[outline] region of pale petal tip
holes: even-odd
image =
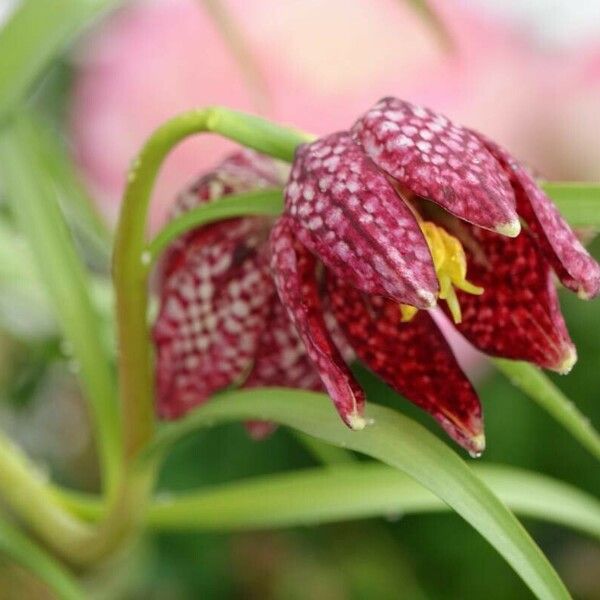
[[[591,299],[591,295],[587,292],[587,290],[582,287],[580,287],[577,292],[577,295],[579,299],[583,300],[587,300]]]
[[[359,431],[365,428],[367,424],[367,420],[362,416],[355,412],[353,412],[347,416],[347,423],[350,428],[354,431]]]
[[[515,220],[499,225],[495,227],[495,231],[501,235],[513,238],[518,236],[521,231],[521,224],[519,220],[515,218]]]
[[[568,374],[570,372],[577,361],[577,352],[574,346],[570,346],[565,356],[565,357],[559,365],[555,369],[559,374],[564,375]]]
[[[470,456],[474,458],[479,458],[483,453],[485,449],[486,445],[486,441],[485,434],[481,432],[471,437],[468,441],[468,451]]]
[[[437,303],[437,296],[433,293],[427,290],[422,289],[417,291],[418,297],[422,299],[424,304],[423,308],[425,309],[434,308]]]

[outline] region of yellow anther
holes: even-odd
[[[462,318],[460,305],[456,293],[455,288],[474,295],[479,295],[483,293],[484,289],[471,283],[466,279],[467,269],[466,255],[460,241],[440,227],[431,222],[426,221],[419,224],[427,241],[432,257],[440,288],[439,298],[445,300],[455,323],[460,323]],[[407,305],[400,305],[403,321],[410,321],[417,312],[417,308]]]
[[[402,322],[408,322],[412,320],[418,311],[416,307],[409,305],[404,304],[400,304],[400,309],[402,317]]]

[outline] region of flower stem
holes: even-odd
[[[153,382],[151,367],[151,351],[148,339],[147,314],[147,270],[143,260],[144,255],[147,215],[153,185],[163,161],[170,150],[187,136],[203,132],[213,132],[279,159],[291,161],[297,145],[308,140],[307,136],[294,130],[278,126],[257,117],[217,107],[211,107],[182,114],[164,124],[151,136],[131,168],[124,197],[117,231],[113,261],[113,276],[116,300],[119,353],[120,394],[123,428],[125,461],[129,462],[152,437],[154,429]]]
[[[502,359],[494,359],[495,366],[518,388],[526,394],[545,410],[592,454],[595,458],[600,459],[600,437],[589,421],[575,406],[541,370],[527,363]]]
[[[62,508],[57,502],[47,485],[46,478],[38,469],[12,441],[4,435],[0,434],[0,487],[3,501],[18,517],[26,522],[36,533],[41,538],[50,545],[64,558],[71,558],[74,548],[79,547],[90,539],[92,528],[80,522]]]

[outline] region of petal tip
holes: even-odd
[[[465,446],[469,454],[472,458],[479,458],[483,453],[485,449],[486,445],[486,441],[485,434],[481,432],[466,440]]]
[[[501,235],[513,238],[518,236],[521,231],[521,225],[520,220],[516,219],[509,222],[501,224],[495,227],[495,231]]]
[[[361,415],[355,412],[353,412],[346,417],[346,421],[349,427],[354,431],[359,431],[364,429],[368,423],[366,419]]]
[[[577,352],[575,346],[570,346],[567,351],[564,358],[558,365],[555,369],[556,372],[562,375],[565,375],[569,373],[577,362]]]
[[[418,297],[422,299],[423,303],[423,309],[427,309],[434,308],[437,304],[437,298],[436,294],[424,289],[422,289],[417,292]]]

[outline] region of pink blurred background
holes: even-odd
[[[600,123],[600,44],[570,45],[567,49],[539,43],[525,27],[517,28],[492,13],[482,11],[482,3],[449,0],[430,2],[448,31],[453,46],[450,51],[431,26],[406,1],[394,0],[203,0],[145,0],[132,3],[105,22],[78,49],[77,77],[71,104],[70,123],[73,151],[84,178],[109,221],[115,221],[127,166],[146,137],[157,125],[178,112],[197,106],[218,104],[259,113],[318,134],[349,126],[356,117],[382,95],[395,95],[430,106],[493,136],[547,177],[566,179],[600,179],[600,153],[596,138]],[[176,191],[203,169],[218,160],[227,143],[205,138],[187,141],[171,155],[161,176],[152,212],[152,227],[156,229]]]

